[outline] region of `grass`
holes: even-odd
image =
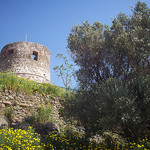
[[[10,107],[6,107],[5,112],[5,116],[8,117],[11,121],[13,113],[13,109]]]
[[[43,105],[36,110],[38,111],[35,111],[31,112],[31,116],[30,117],[26,119],[26,123],[27,122],[32,125],[36,123],[40,123],[47,122],[54,120],[52,115],[53,109],[52,105],[50,104],[45,105],[47,106]]]
[[[34,94],[32,93],[37,92],[43,95],[48,95],[52,98],[57,97],[61,97],[61,98],[65,97],[66,92],[65,90],[60,88],[60,87],[53,85],[49,83],[38,83],[34,81],[18,77],[18,76],[12,73],[6,72],[8,73],[0,73],[0,89],[4,90],[8,89],[6,90],[11,90],[17,93],[19,93],[23,92],[29,94]]]

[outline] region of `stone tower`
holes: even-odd
[[[8,70],[10,70],[14,73],[15,73],[20,77],[21,77],[34,80],[41,83],[50,83],[50,52],[45,46],[38,44],[29,42],[19,41],[21,42],[16,42],[8,44],[2,48],[0,55],[0,72],[4,72]]]

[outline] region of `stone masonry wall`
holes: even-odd
[[[25,42],[21,41],[22,42],[17,42],[11,43],[5,46],[4,47],[1,51],[0,60],[0,72],[4,72],[10,70],[15,73],[20,77],[24,77],[25,78],[34,80],[38,82],[50,82],[50,52],[46,47],[42,45],[29,42]]]
[[[5,111],[7,107],[11,107],[13,111],[13,114],[12,125],[16,125],[15,124],[23,121],[26,117],[30,116],[32,111],[36,111],[38,107],[42,107],[40,106],[45,105],[48,103],[52,104],[53,108],[53,113],[52,115],[55,120],[60,122],[61,118],[59,116],[58,110],[60,107],[60,99],[56,98],[53,99],[49,98],[49,95],[45,96],[44,96],[40,94],[36,93],[33,95],[28,95],[24,93],[19,94],[15,93],[10,90],[9,91],[7,90],[4,91],[0,90],[0,115],[2,115]]]

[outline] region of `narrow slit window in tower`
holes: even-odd
[[[36,60],[37,62],[38,58],[38,52],[34,51],[33,50],[32,59],[32,60]]]
[[[14,53],[14,49],[11,49],[7,51],[7,55],[10,55]]]

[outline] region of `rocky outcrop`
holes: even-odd
[[[41,136],[48,135],[49,132],[54,132],[52,131],[60,132],[60,128],[59,127],[56,123],[50,122],[46,122],[48,123],[40,123],[42,124],[38,123],[34,125],[35,132],[39,133]]]
[[[6,116],[2,115],[0,115],[0,128],[2,128],[4,126],[9,126],[10,125],[10,121]]]

